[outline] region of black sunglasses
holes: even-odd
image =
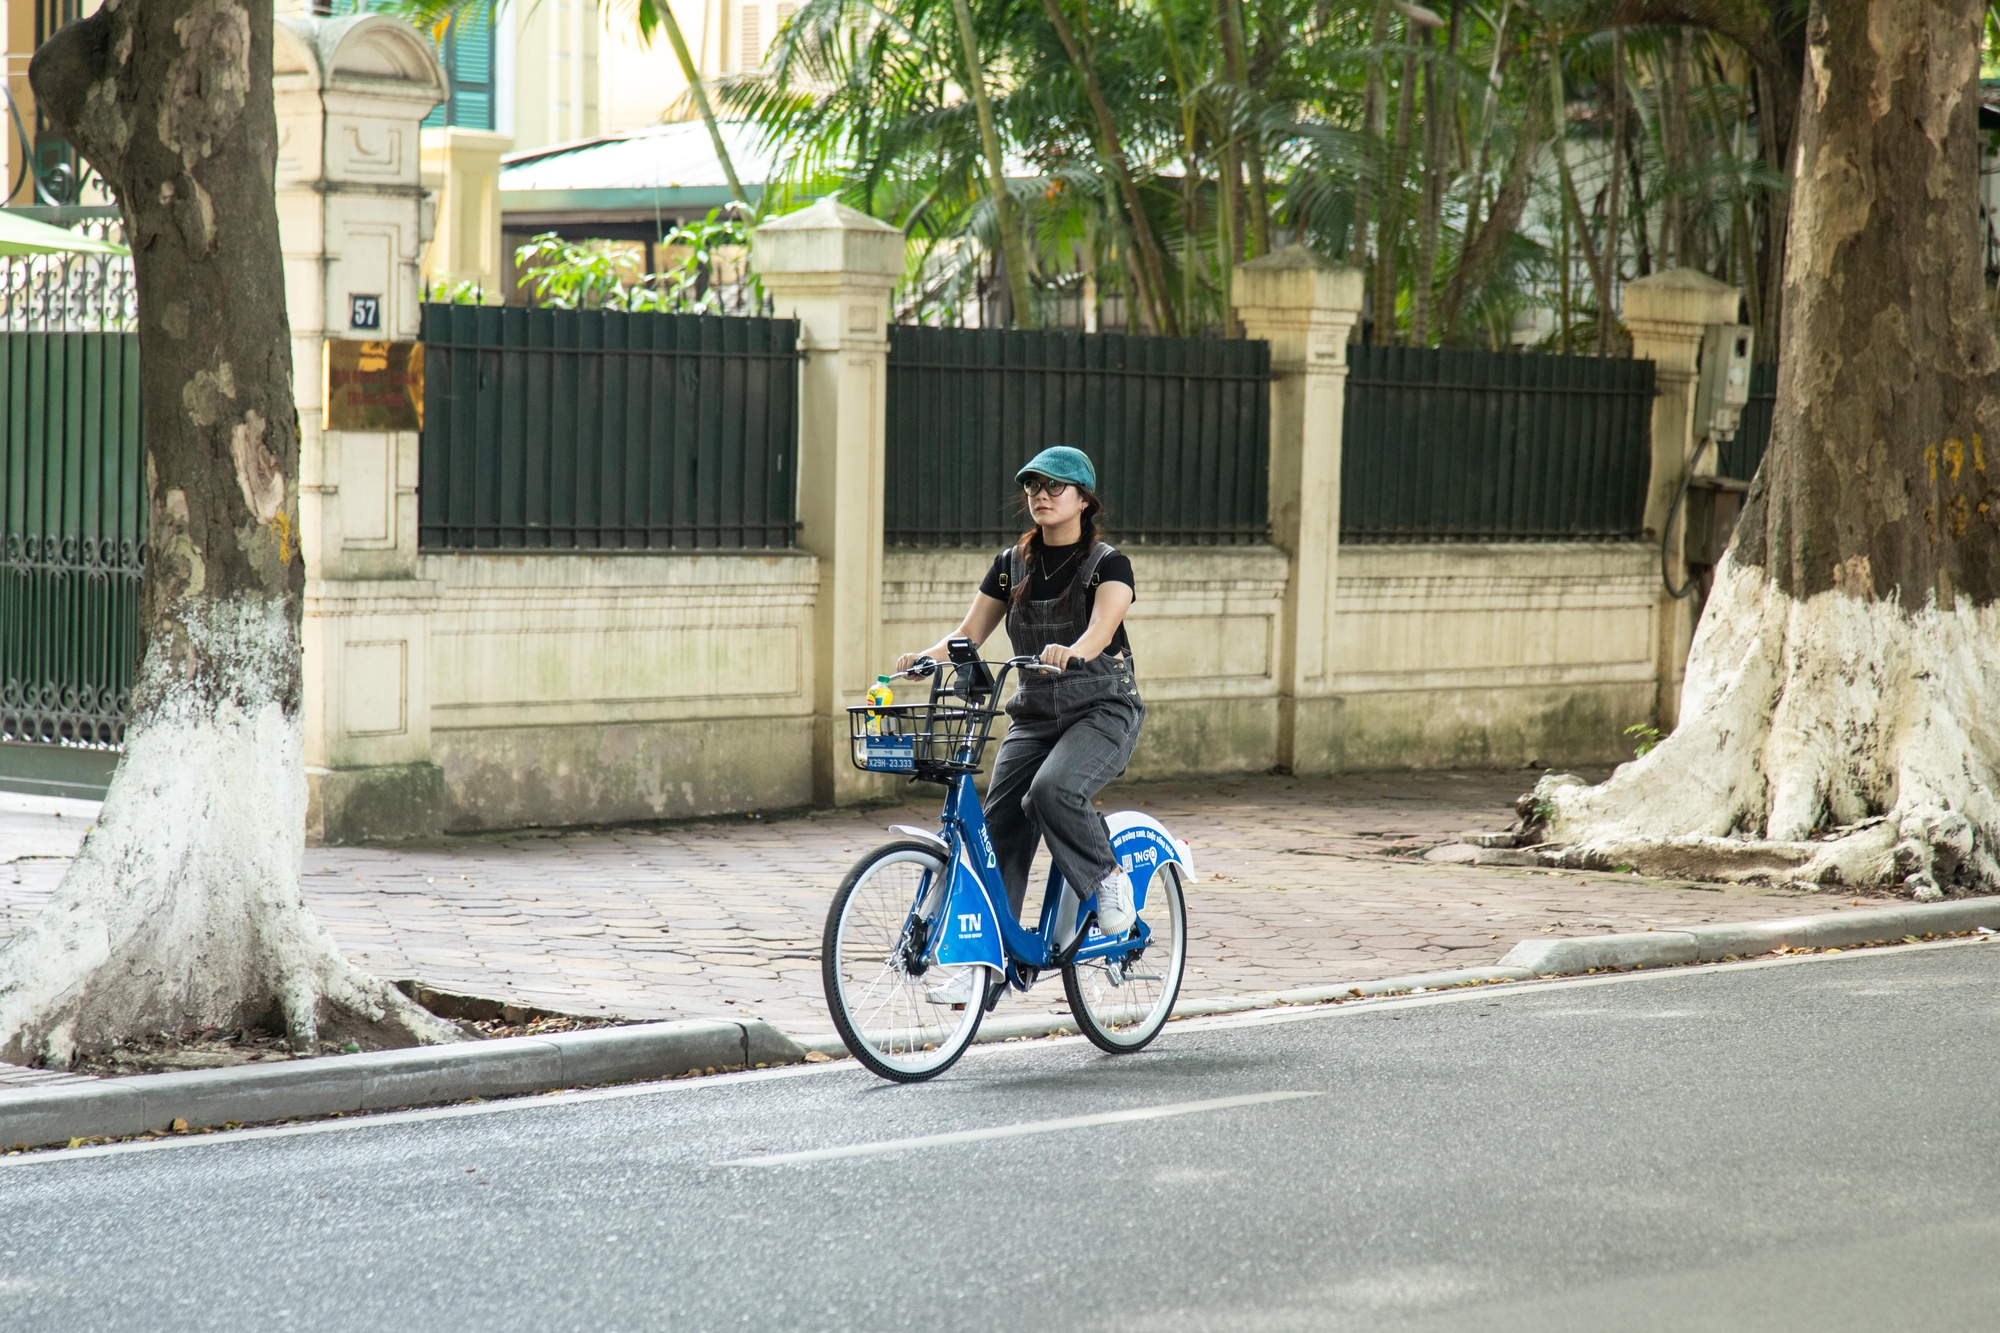
[[[1064,495],[1072,483],[1031,476],[1023,480],[1022,485],[1023,492],[1030,497],[1041,494],[1054,498]]]

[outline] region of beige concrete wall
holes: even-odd
[[[1389,768],[1612,762],[1631,757],[1623,727],[1653,721],[1657,625],[1657,554],[1643,544],[1543,544],[1352,546],[1343,549],[1333,619],[1331,695],[1302,703],[1296,769],[1304,773]],[[1136,778],[1270,769],[1280,760],[1278,650],[1286,588],[1286,554],[1273,546],[1241,548],[1128,548],[1141,587],[1128,625],[1148,719],[1130,771]],[[959,620],[994,551],[892,550],[885,556],[884,631],[891,652],[926,647]],[[986,655],[1005,655],[1004,639],[995,639]]]
[[[417,573],[437,591],[428,633],[431,757],[443,772],[442,827],[469,829],[665,818],[802,805],[811,801],[811,647],[819,561],[804,553],[624,555],[423,554]]]
[[[1656,550],[1644,543],[1466,544],[1344,547],[1335,599],[1332,694],[1301,717],[1300,771],[1533,764],[1558,766],[1624,760],[1632,755],[1623,727],[1655,720],[1659,588]]]
[[[1130,772],[1136,777],[1194,772],[1263,771],[1275,763],[1278,708],[1276,653],[1285,586],[1286,556],[1275,548],[1131,548],[1140,589],[1127,629],[1148,714]],[[929,646],[958,623],[997,550],[918,550],[890,548],[884,560],[883,635],[889,656]],[[985,648],[993,660],[1010,654],[1003,628]]]
[[[338,741],[314,760],[338,775],[370,768],[371,796],[339,791],[356,812],[343,825],[350,837],[394,817],[376,803],[422,799],[422,760],[436,767],[437,826],[461,830],[675,818],[813,803],[816,615],[823,562],[806,552],[726,554],[420,554],[410,581],[315,585],[311,662],[332,662],[328,730]],[[1333,604],[1331,694],[1301,702],[1294,766],[1300,772],[1522,764],[1569,765],[1629,758],[1623,727],[1654,718],[1658,627],[1655,552],[1639,543],[1347,547]],[[1286,588],[1286,553],[1260,548],[1130,548],[1141,587],[1128,627],[1149,716],[1129,773],[1143,777],[1268,770],[1281,761],[1278,655]],[[931,643],[959,621],[994,551],[890,549],[884,553],[879,662]],[[335,626],[369,634],[336,644]],[[1002,636],[987,645],[989,658],[1008,652]]]
[[[334,841],[464,830],[670,818],[873,799],[901,786],[851,770],[845,712],[899,653],[927,646],[960,621],[994,549],[909,550],[883,547],[884,319],[903,239],[884,225],[824,200],[758,229],[755,255],[780,314],[802,320],[799,551],[749,553],[430,553],[415,549],[416,437],[320,434],[308,424],[301,516],[311,577],[306,598],[307,745],[316,835]],[[1655,548],[1648,543],[1338,546],[1341,354],[1360,286],[1290,251],[1248,274],[1256,325],[1274,339],[1273,545],[1239,548],[1130,548],[1140,586],[1129,629],[1149,719],[1129,772],[1136,778],[1238,772],[1609,762],[1631,753],[1623,728],[1659,719],[1669,662]],[[415,200],[398,198],[413,231]]]

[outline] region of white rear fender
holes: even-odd
[[[1199,882],[1193,866],[1191,849],[1186,842],[1175,837],[1153,817],[1137,811],[1125,810],[1105,816],[1105,823],[1120,864],[1130,873],[1139,867],[1125,863],[1128,856],[1138,856],[1140,866],[1154,868],[1163,860],[1174,861],[1189,884]],[[1152,859],[1146,859],[1147,852],[1152,852]]]

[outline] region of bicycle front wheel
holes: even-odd
[[[1185,907],[1178,864],[1169,861],[1157,870],[1149,887],[1145,907],[1138,915],[1151,932],[1145,949],[1116,960],[1096,958],[1076,962],[1063,969],[1064,989],[1080,1031],[1098,1048],[1116,1054],[1135,1052],[1150,1043],[1170,1018],[1184,974],[1186,955]]]
[[[926,960],[947,906],[950,870],[942,851],[915,840],[889,844],[868,854],[847,873],[830,906],[824,932],[821,961],[826,997],[835,1025],[850,1052],[874,1073],[897,1082],[921,1081],[942,1073],[959,1058],[975,1037],[984,1011],[982,984],[971,1001],[960,1005],[931,999],[930,993],[958,972]]]

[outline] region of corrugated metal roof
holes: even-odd
[[[501,163],[502,212],[597,212],[629,209],[714,207],[730,200],[728,185],[704,123],[697,121],[668,123],[506,156]],[[772,170],[776,155],[761,148],[761,131],[748,124],[725,122],[719,126],[741,183],[754,201]]]
[[[503,156],[500,186],[502,213],[543,216],[561,214],[623,214],[704,209],[721,206],[731,200],[726,178],[702,121],[665,124]],[[764,144],[761,129],[746,122],[721,122],[720,129],[742,186],[753,202],[760,198],[764,184],[778,169],[782,152]],[[1012,179],[1039,179],[1042,174],[1023,161],[1009,157],[1005,168]]]

